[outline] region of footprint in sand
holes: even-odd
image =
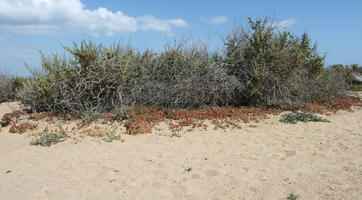
[[[292,150],[288,151],[285,151],[285,155],[288,157],[296,155],[297,152]]]
[[[317,129],[313,130],[313,133],[321,133],[323,131],[320,129]]]
[[[219,172],[215,170],[209,169],[210,170],[205,170],[204,173],[206,176],[211,177],[215,176],[219,176],[221,174]]]
[[[195,174],[194,174],[190,177],[193,179],[198,179],[200,176],[201,175]]]

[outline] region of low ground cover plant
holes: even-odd
[[[104,141],[109,142],[114,142],[112,141],[117,140],[123,142],[124,142],[124,139],[122,139],[120,134],[115,133],[115,131],[108,131],[106,134],[106,138],[105,136]]]
[[[10,127],[9,132],[12,133],[17,133],[22,134],[29,130],[33,130],[35,129],[37,125],[35,124],[34,124],[27,122],[22,122],[24,123],[17,124],[15,123]]]
[[[50,133],[46,132],[43,134],[38,138],[37,138],[30,143],[31,145],[35,145],[46,146],[48,147],[54,144],[65,141],[67,136],[63,134],[59,133]]]
[[[133,106],[127,109],[128,119],[120,118],[115,114],[107,113],[94,116],[91,121],[81,121],[79,116],[63,115],[57,115],[50,113],[34,113],[28,114],[23,112],[15,111],[11,113],[7,113],[2,117],[1,122],[3,127],[11,125],[15,132],[19,132],[19,127],[22,126],[21,130],[26,131],[33,128],[39,120],[43,120],[47,122],[61,121],[65,122],[72,119],[78,120],[77,125],[79,129],[86,128],[93,123],[108,124],[112,124],[112,126],[124,126],[126,129],[126,134],[136,135],[137,134],[150,133],[155,126],[162,122],[166,122],[170,130],[175,133],[179,132],[185,127],[192,130],[199,128],[206,130],[210,128],[218,129],[233,128],[241,128],[241,122],[247,123],[252,121],[257,122],[260,120],[268,118],[268,115],[275,115],[279,114],[284,110],[259,107],[214,107],[208,106],[195,109],[182,109],[158,107],[146,106]],[[314,117],[304,114],[309,113],[315,113],[324,114],[341,110],[350,110],[354,106],[358,106],[362,105],[362,100],[356,97],[347,96],[333,101],[322,101],[310,103],[304,103],[299,106],[303,114],[299,115],[295,114],[286,117],[286,121],[294,122],[300,119],[305,121]],[[115,132],[115,130],[97,130],[97,128],[90,128],[88,135],[105,137],[109,142],[118,139],[122,140]],[[32,126],[24,126],[29,123],[17,123],[22,119],[29,119],[35,122],[29,124]],[[210,122],[213,127],[208,127],[206,120]]]
[[[289,196],[287,198],[287,200],[298,200],[299,199],[299,195],[297,195],[293,193],[289,194]]]
[[[299,121],[304,122],[330,122],[330,121],[309,113],[305,113],[300,111],[295,113],[291,113],[283,115],[282,119],[279,120],[284,123],[297,124]]]

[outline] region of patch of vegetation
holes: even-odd
[[[306,113],[298,111],[296,114],[291,113],[289,114],[285,114],[280,121],[284,123],[296,124],[296,123],[300,121],[305,122],[312,122],[310,121],[317,122],[330,122],[330,121],[317,116],[309,113]]]
[[[73,47],[63,47],[66,51],[70,53],[71,57],[61,57],[55,54],[49,56],[41,55],[42,61],[41,69],[31,70],[32,78],[24,84],[21,94],[21,99],[23,103],[38,112],[45,111],[66,114],[103,113],[111,112],[121,118],[128,117],[127,107],[135,105],[140,106],[157,106],[171,108],[196,108],[204,106],[247,106],[260,105],[269,107],[290,108],[303,101],[309,101],[325,98],[331,100],[344,94],[346,76],[339,75],[336,70],[324,70],[324,56],[318,54],[317,48],[306,33],[298,36],[286,31],[278,29],[268,18],[260,19],[249,19],[248,28],[237,24],[232,31],[225,36],[223,51],[210,51],[205,43],[188,40],[177,40],[173,43],[168,43],[163,51],[157,52],[148,49],[143,51],[133,48],[131,44],[116,43],[108,47],[89,41],[81,41],[80,44],[74,43]],[[88,121],[93,118],[87,115],[83,120]]]
[[[19,99],[19,95],[18,92],[23,89],[25,82],[29,79],[24,77],[11,76],[11,75],[0,72],[0,102],[10,101]]]
[[[290,196],[287,197],[287,200],[298,200],[299,199],[299,195],[296,195],[292,193],[288,195]]]
[[[0,124],[4,127],[8,126],[9,124],[18,120],[19,118],[23,113],[19,111],[12,111],[14,112],[4,114],[2,118],[1,119]]]
[[[3,102],[8,100],[8,91],[9,83],[9,79],[7,75],[3,73],[0,73],[0,102]]]
[[[113,131],[108,131],[106,134],[106,138],[104,140],[107,142],[111,142],[115,140],[120,140],[118,141],[124,142],[125,140],[121,138],[121,135],[119,134],[117,134]]]
[[[54,144],[65,141],[67,136],[63,134],[55,133],[50,133],[46,132],[41,136],[30,143],[32,145],[48,146],[52,146],[50,145]]]
[[[37,125],[27,122],[23,122],[18,125],[14,123],[10,128],[9,131],[11,133],[17,133],[22,134],[26,132],[28,130],[34,130],[37,126]]]
[[[356,65],[347,66],[339,65],[324,67],[325,56],[318,53],[317,46],[309,37],[307,33],[296,35],[285,30],[281,30],[267,18],[248,19],[248,27],[237,24],[224,38],[224,45],[222,51],[211,51],[205,43],[191,40],[177,40],[173,43],[167,43],[163,51],[157,52],[147,49],[142,51],[122,42],[107,46],[89,41],[82,41],[64,49],[69,53],[69,57],[52,54],[48,56],[41,54],[41,67],[33,70],[28,68],[33,77],[24,79],[0,75],[0,91],[16,91],[17,97],[21,99],[22,103],[33,111],[78,117],[82,120],[81,127],[102,118],[105,123],[123,120],[128,134],[150,133],[155,125],[165,120],[170,120],[169,129],[175,133],[188,126],[192,129],[198,127],[206,128],[203,120],[211,120],[217,130],[231,127],[240,128],[239,122],[246,122],[266,118],[268,114],[278,113],[282,109],[294,110],[298,108],[304,111],[320,113],[327,110],[350,109],[352,105],[361,104],[360,98],[345,98],[346,90],[357,83],[353,77],[353,73],[362,73],[362,68]],[[296,123],[296,120],[319,120],[310,116],[300,116],[286,116],[287,123]],[[2,124],[7,124],[11,121],[3,120]],[[35,119],[44,117],[33,115]],[[109,114],[99,118],[100,114]],[[51,116],[46,120],[53,120]],[[4,95],[0,94],[0,100]]]

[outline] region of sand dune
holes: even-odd
[[[280,116],[274,116],[258,123],[243,124],[241,129],[216,130],[181,132],[179,137],[170,137],[171,133],[165,130],[149,134],[133,136],[121,135],[126,140],[108,143],[97,138],[85,137],[79,140],[70,140],[48,147],[41,147],[28,145],[32,138],[24,135],[12,134],[5,127],[0,134],[0,199],[28,200],[57,199],[213,199],[285,199],[291,193],[298,194],[301,200],[328,199],[361,199],[362,195],[362,108],[355,108],[352,112],[342,111],[326,117],[332,123],[300,123],[292,125],[279,122]],[[0,117],[11,110],[10,105],[16,108],[16,103],[2,103],[0,107]]]

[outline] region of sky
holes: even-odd
[[[108,45],[119,41],[130,42],[133,46],[142,50],[148,48],[158,51],[163,49],[167,41],[184,38],[190,38],[204,41],[213,49],[222,49],[222,37],[237,23],[245,26],[248,17],[256,18],[271,17],[274,23],[279,25],[283,29],[299,35],[307,31],[313,42],[317,42],[319,52],[326,55],[325,65],[338,64],[362,64],[362,0],[346,0],[342,1],[320,0],[305,0],[301,1],[279,0],[225,0],[221,1],[201,0],[184,0],[180,1],[162,0],[7,0],[0,0],[0,71],[22,76],[30,75],[24,64],[26,63],[33,68],[40,67],[40,51],[47,55],[56,52],[64,54],[63,46],[72,46],[73,42],[79,42],[83,40],[90,40]]]

